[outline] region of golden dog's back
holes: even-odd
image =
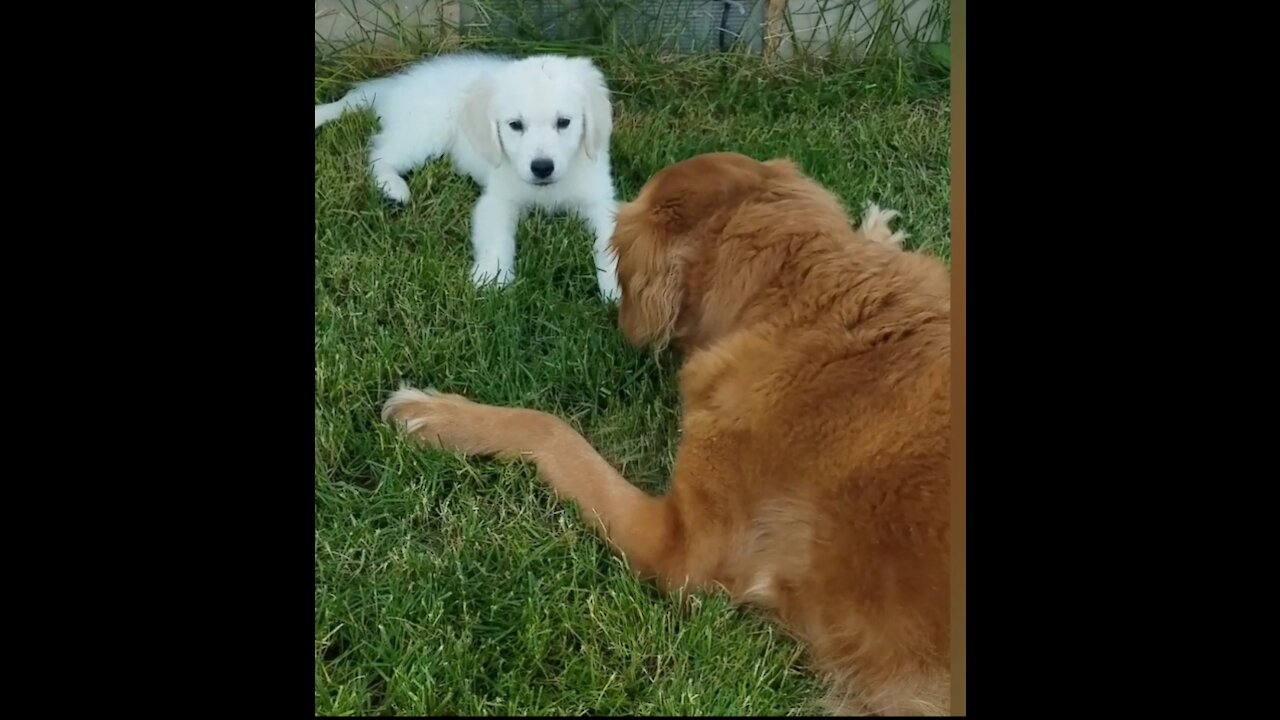
[[[740,598],[774,609],[782,622],[809,643],[816,664],[831,680],[830,708],[839,713],[945,714],[949,705],[949,561],[950,323],[949,278],[941,262],[869,239],[851,228],[847,217],[827,192],[803,179],[772,187],[762,203],[740,207],[721,233],[738,235],[701,271],[748,275],[777,249],[790,244],[775,281],[765,284],[734,323],[744,328],[690,352],[681,376],[685,402],[685,437],[679,462],[688,468],[689,490],[682,493],[687,515],[701,513],[711,525],[726,527],[716,575]]]

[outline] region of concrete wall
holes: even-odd
[[[949,3],[932,0],[785,0],[786,21],[778,24],[777,52],[783,57],[792,57],[799,47],[810,53],[823,54],[838,46],[864,52],[879,19],[882,3],[902,20],[895,27],[895,40],[901,42],[909,36],[919,37],[930,16],[949,11]],[[509,24],[484,11],[474,0],[314,0],[316,39],[342,42],[366,39],[375,35],[395,37],[392,28],[401,25],[422,27],[481,28],[498,33],[507,32]],[[723,2],[715,0],[631,0],[641,8],[639,13],[620,13],[617,18],[618,30],[628,35],[660,34],[673,36],[663,46],[683,52],[717,48]],[[508,16],[522,12],[542,31],[553,34],[567,23],[554,19],[583,0],[486,0],[501,13]],[[760,52],[766,36],[765,11],[769,0],[738,0],[730,5],[728,26],[754,51]],[[675,34],[672,29],[683,26],[686,30]]]
[[[824,54],[834,46],[847,47],[851,45],[860,53],[865,52],[879,21],[882,4],[898,15],[901,21],[895,25],[894,40],[900,43],[913,36],[926,41],[938,41],[940,37],[925,37],[922,32],[935,4],[934,0],[888,0],[882,3],[878,0],[789,0],[787,7],[787,22],[782,29],[779,53],[782,57],[793,57],[798,45],[810,53]],[[949,5],[943,5],[933,12],[949,12]]]
[[[398,26],[439,27],[442,21],[451,21],[456,27],[460,0],[314,0],[315,10],[315,38],[334,42],[357,41],[384,34]]]

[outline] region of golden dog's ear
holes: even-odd
[[[772,167],[736,153],[707,153],[667,167],[651,180],[653,189],[649,205],[651,214],[661,228],[673,236],[688,233],[715,216],[730,213],[766,186]]]
[[[613,120],[610,93],[605,79],[601,71],[588,60],[582,59],[582,75],[585,86],[586,100],[584,111],[584,122],[583,149],[588,159],[595,160],[600,153],[608,150],[613,128]]]
[[[470,89],[463,106],[460,120],[465,136],[484,160],[494,167],[500,166],[503,160],[503,153],[499,136],[497,120],[491,114],[491,102],[494,84],[486,78],[476,82]]]
[[[614,247],[618,257],[618,270],[623,289],[619,312],[619,326],[630,343],[636,347],[649,345],[659,349],[665,348],[672,338],[683,298],[681,268],[671,243],[662,242],[652,227],[636,227],[634,223],[620,223],[615,231]]]

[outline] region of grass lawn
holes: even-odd
[[[365,168],[365,146],[376,124],[371,115],[350,115],[318,130],[315,140],[315,706],[316,714],[523,715],[560,714],[799,714],[815,711],[819,689],[795,643],[749,611],[734,610],[720,596],[695,597],[685,609],[637,581],[579,521],[574,507],[556,503],[529,467],[463,459],[417,447],[378,421],[380,404],[402,379],[487,402],[539,408],[568,418],[630,481],[654,493],[664,490],[679,435],[673,358],[632,351],[614,326],[614,311],[597,298],[589,233],[578,219],[531,214],[518,228],[518,282],[503,291],[477,291],[469,284],[469,213],[479,191],[440,160],[410,177],[413,203],[400,210],[381,202]],[[767,71],[756,59],[706,56],[681,61],[601,58],[615,95],[614,169],[621,197],[630,199],[649,176],[667,164],[707,151],[734,150],[762,159],[786,155],[844,199],[856,218],[869,198],[900,211],[909,246],[949,257],[949,87],[896,62]],[[354,80],[386,71],[410,56],[368,57],[349,53],[316,60],[316,102],[336,99]]]

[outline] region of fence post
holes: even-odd
[[[765,12],[765,32],[763,48],[763,55],[765,59],[771,61],[777,58],[782,37],[787,0],[769,0]]]

